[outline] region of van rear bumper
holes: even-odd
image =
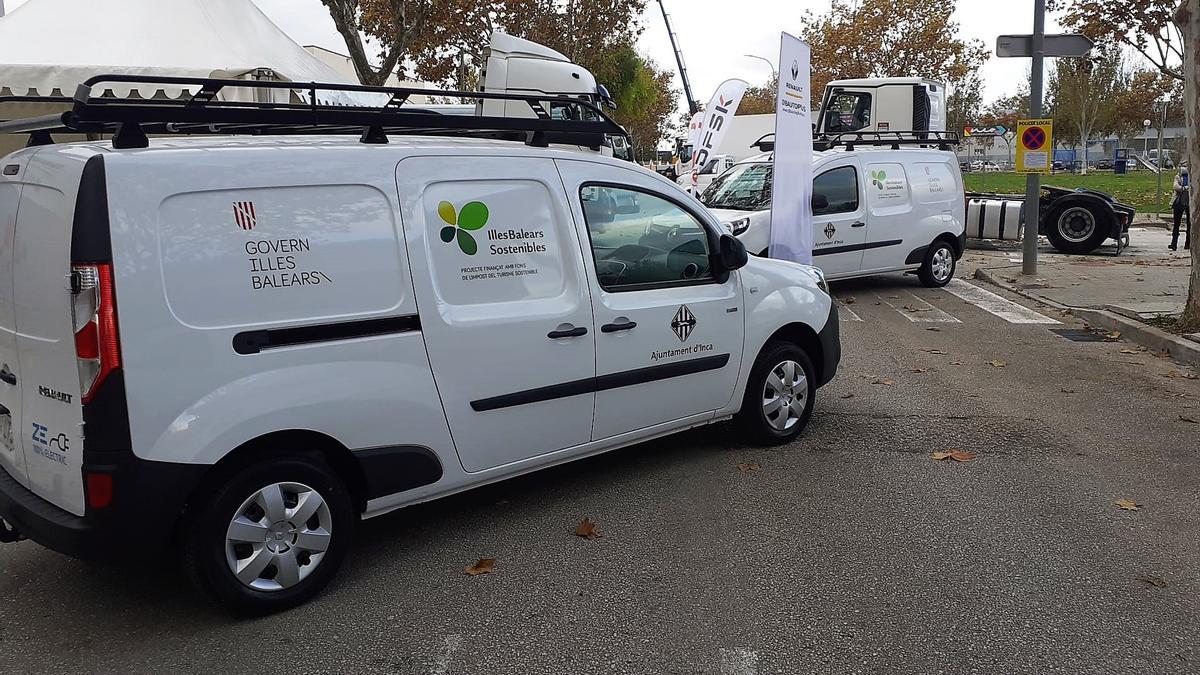
[[[89,509],[85,517],[76,516],[53,505],[23,486],[0,467],[0,515],[23,536],[48,548],[76,558],[98,560],[118,560],[165,548],[171,544],[187,497],[203,475],[205,466],[164,463],[134,459],[104,465],[105,471],[113,474],[114,495],[112,504],[104,509]]]

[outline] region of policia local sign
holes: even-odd
[[[1034,119],[1017,121],[1016,136],[1017,140],[1016,163],[1016,171],[1020,173],[1049,174],[1052,166],[1052,154],[1053,144],[1051,119]]]

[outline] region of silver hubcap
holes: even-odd
[[[777,365],[767,377],[763,393],[762,409],[768,422],[776,430],[785,431],[790,429],[798,423],[806,408],[808,399],[808,385],[806,373],[801,365],[794,361],[788,360]]]
[[[236,512],[227,529],[226,556],[231,571],[245,585],[258,591],[276,591],[294,586],[314,571],[320,563],[329,547],[332,534],[332,516],[328,505],[317,491],[303,484],[290,482],[269,485],[248,498]]]
[[[947,281],[953,272],[955,263],[953,253],[945,247],[937,249],[933,255],[931,269],[933,277],[939,282]]]
[[[1083,242],[1090,238],[1096,229],[1096,222],[1094,216],[1088,209],[1081,207],[1074,207],[1066,210],[1060,217],[1058,221],[1058,229],[1060,234],[1064,239],[1077,243]]]

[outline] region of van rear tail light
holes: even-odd
[[[85,494],[88,508],[95,509],[106,508],[111,504],[114,492],[113,478],[111,474],[103,473],[87,473],[85,483]]]
[[[71,279],[73,302],[73,326],[78,367],[83,403],[88,403],[106,377],[114,370],[120,367],[120,356],[111,265],[107,264],[73,265]]]

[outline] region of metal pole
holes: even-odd
[[[1157,193],[1158,214],[1162,215],[1163,209],[1163,191],[1162,187],[1163,179],[1163,171],[1165,167],[1163,144],[1164,138],[1164,130],[1166,119],[1167,105],[1165,101],[1162,104],[1162,112],[1158,134],[1158,146],[1156,164],[1158,170]]]
[[[1039,222],[1040,174],[1027,174],[1025,209],[1025,221],[1022,263],[1022,275],[1037,275],[1037,262]],[[1044,46],[1045,0],[1034,0],[1034,28],[1032,38],[1032,57],[1030,107],[1031,118],[1039,118],[1042,114]],[[1052,147],[1048,152],[1053,153]]]

